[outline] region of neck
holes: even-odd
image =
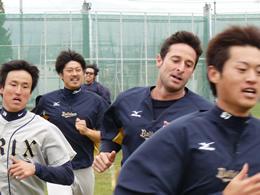
[[[85,81],[85,84],[90,84],[94,82],[94,80],[92,81]]]
[[[165,101],[172,100],[176,100],[181,98],[185,95],[186,91],[185,93],[185,88],[182,89],[176,92],[170,92],[168,91],[164,88],[158,89],[160,88],[156,87],[151,91],[151,96],[153,99]]]
[[[250,115],[250,109],[248,108],[244,108],[233,105],[229,105],[222,103],[224,102],[218,101],[217,100],[217,104],[219,108],[233,115],[234,116],[241,117],[245,117]]]

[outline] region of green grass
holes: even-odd
[[[260,102],[257,103],[259,104],[255,104],[257,105],[253,108],[251,110],[252,115],[258,118],[260,118]]]
[[[121,151],[116,155],[116,159],[112,166],[103,173],[97,173],[95,170],[95,188],[94,195],[112,195],[113,193],[111,187],[111,183],[115,173],[120,167],[121,162],[122,158],[122,154]]]

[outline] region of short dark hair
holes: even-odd
[[[37,67],[24,60],[13,60],[8,62],[7,62],[3,64],[2,65],[0,69],[0,86],[4,88],[5,87],[5,83],[7,76],[10,71],[21,70],[27,71],[31,76],[32,77],[32,81],[31,94],[37,85],[39,77],[39,71]]]
[[[206,58],[207,66],[213,66],[221,73],[222,73],[224,64],[230,57],[230,48],[233,46],[247,46],[247,45],[255,47],[259,49],[260,49],[260,29],[257,27],[253,25],[241,26],[233,25],[223,31],[210,40],[207,49],[206,54]],[[211,90],[213,95],[217,97],[217,93],[215,84],[209,81]]]
[[[97,66],[98,65],[94,63],[92,64],[86,65],[86,70],[88,68],[92,68],[94,71],[94,75],[98,75],[99,69]]]
[[[73,50],[67,49],[69,50],[62,51],[58,56],[56,60],[55,66],[57,74],[62,73],[63,75],[63,70],[65,67],[65,65],[71,61],[75,61],[81,64],[81,66],[84,72],[85,72],[86,64],[84,57],[80,54],[76,52]]]
[[[163,61],[165,57],[169,51],[170,46],[175,44],[182,43],[186,44],[193,48],[195,51],[197,56],[194,68],[194,70],[200,57],[203,51],[201,44],[201,42],[198,36],[190,32],[181,30],[183,31],[179,31],[173,34],[168,38],[165,40],[161,47],[160,54],[160,55]]]

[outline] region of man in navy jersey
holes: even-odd
[[[168,194],[189,195],[251,195],[260,194],[260,158],[259,154],[260,148],[260,120],[254,117],[250,113],[250,109],[256,105],[260,96],[260,29],[255,26],[231,26],[215,36],[209,43],[206,55],[206,59],[208,67],[208,77],[213,95],[217,97],[217,103],[212,109],[206,112],[196,112],[177,119],[160,130],[135,151],[124,165],[119,175],[115,191],[115,195],[125,195],[136,194],[140,195],[149,194],[157,194],[164,195]]]
[[[96,93],[105,99],[105,102],[106,100],[108,104],[111,104],[111,100],[110,98],[111,94],[109,89],[107,87],[96,81],[96,76],[98,75],[99,69],[96,64],[89,64],[91,65],[86,65],[85,79],[85,83],[83,84],[82,85],[82,89],[84,89],[95,92]]]
[[[94,189],[94,172],[92,166],[95,143],[101,142],[99,129],[105,111],[108,106],[107,102],[100,96],[92,92],[80,89],[83,81],[86,64],[83,56],[74,51],[68,50],[60,53],[56,60],[56,70],[60,77],[64,82],[64,88],[43,95],[40,99],[34,111],[38,114],[49,120],[52,123],[59,127],[77,154],[72,161],[72,165],[75,177],[75,181],[71,187],[72,188],[66,188],[65,186],[48,184],[48,194],[50,195],[59,193],[62,194],[71,194],[71,190],[74,195],[93,195]]]
[[[74,178],[71,162],[71,160],[76,154],[62,133],[56,126],[37,115],[26,110],[26,106],[33,91],[37,84],[39,76],[39,71],[37,67],[23,60],[15,60],[2,64],[0,71],[0,93],[2,97],[2,106],[0,110],[0,194],[5,195],[14,195],[18,194],[35,195],[44,195],[45,182],[56,183],[66,185],[72,185]]]
[[[101,129],[102,133],[101,153],[95,159],[93,166],[96,171],[101,173],[111,166],[115,159],[116,152],[122,149],[123,157],[122,164],[126,161],[129,156],[146,140],[164,125],[164,121],[170,121],[187,114],[199,110],[204,111],[209,109],[214,105],[210,101],[205,99],[189,90],[185,85],[191,77],[194,71],[199,58],[202,53],[201,42],[197,36],[190,32],[184,31],[179,31],[169,37],[162,45],[160,53],[157,57],[157,66],[159,70],[156,86],[142,87],[133,88],[121,93],[105,113]]]

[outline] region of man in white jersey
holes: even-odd
[[[38,68],[23,60],[15,60],[2,64],[0,71],[0,93],[2,97],[2,107],[0,110],[0,195],[44,195],[44,190],[45,182],[57,183],[65,185],[71,185],[74,180],[74,176],[71,164],[71,160],[76,154],[67,141],[61,132],[57,127],[41,117],[26,110],[26,106],[33,91],[37,84],[39,76],[39,72]]]

